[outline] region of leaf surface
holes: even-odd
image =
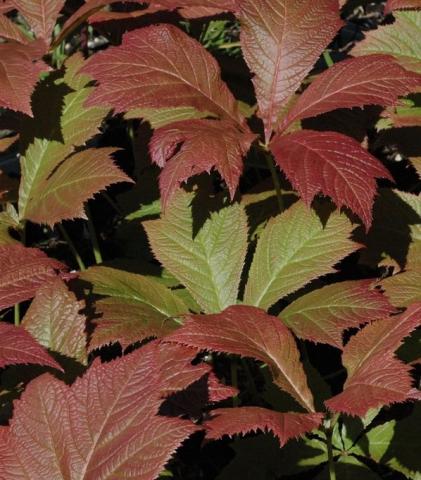
[[[210,439],[219,439],[226,435],[244,434],[257,431],[257,430],[270,431],[277,437],[281,447],[290,440],[298,437],[317,428],[320,424],[324,414],[316,413],[307,414],[287,412],[289,413],[282,413],[259,407],[242,407],[240,408],[220,408],[209,412],[214,417],[204,423],[207,432],[206,436]]]
[[[385,290],[385,294],[390,300],[393,305],[400,307],[407,307],[416,302],[421,302],[421,265],[414,268],[411,268],[404,272],[392,276],[385,279],[381,282],[381,286]]]
[[[247,152],[255,136],[253,134],[240,132],[232,122],[224,121],[200,120],[190,120],[173,123],[155,131],[150,144],[150,152],[152,161],[163,168],[160,178],[161,202],[166,209],[178,186],[190,177],[203,172],[210,172],[213,167],[218,171],[227,184],[232,198],[234,197],[243,168],[242,158]]]
[[[399,96],[404,96],[420,86],[421,79],[419,75],[409,72],[396,63],[393,57],[386,55],[370,55],[357,58],[353,58],[337,63],[319,75],[298,99],[282,123],[283,128],[298,120],[322,114],[338,108],[347,108],[362,107],[366,105],[377,105],[392,106],[396,104]]]
[[[211,214],[193,239],[193,220],[191,203],[194,197],[181,190],[174,199],[170,209],[158,220],[143,222],[152,249],[155,256],[165,268],[183,284],[202,308],[209,313],[220,311],[228,306],[236,303],[241,272],[243,268],[247,246],[247,219],[243,208],[238,204],[234,204]]]
[[[332,266],[357,249],[358,245],[349,239],[353,228],[349,220],[343,215],[336,212],[331,215],[324,227],[315,212],[307,208],[301,200],[292,206],[282,214],[270,220],[261,235],[256,248],[249,274],[244,296],[244,303],[267,309],[283,297],[297,290],[316,278],[335,271]]]
[[[201,111],[211,112],[243,125],[243,119],[237,109],[235,100],[225,83],[221,80],[219,66],[213,57],[196,41],[176,27],[169,25],[159,25],[144,28],[125,34],[121,46],[110,48],[93,56],[87,63],[83,70],[97,80],[99,84],[88,101],[88,106],[105,105],[112,107],[116,113],[136,108],[165,109],[171,107],[189,106]]]
[[[372,225],[372,211],[376,189],[376,178],[385,178],[393,180],[390,174],[380,161],[370,154],[355,140],[345,135],[335,132],[320,132],[309,130],[304,130],[287,135],[275,137],[271,145],[271,149],[278,165],[285,173],[295,189],[297,189],[306,204],[310,205],[314,197],[320,192],[331,197],[339,207],[347,206],[361,218],[367,229]]]
[[[387,0],[387,2],[385,8],[385,13],[389,13],[393,11],[393,10],[406,9],[421,9],[421,1],[419,0]]]
[[[0,246],[0,269],[1,273],[0,284],[0,309],[12,306],[17,303],[30,299],[34,296],[39,288],[45,284],[52,281],[57,277],[55,270],[65,270],[66,268],[63,264],[54,259],[48,257],[45,253],[38,249],[34,248],[26,248],[19,244],[14,245]]]
[[[177,342],[191,347],[226,353],[236,354],[246,357],[251,357],[266,363],[270,369],[276,385],[288,393],[303,407],[308,411],[314,412],[313,397],[308,387],[305,373],[300,360],[300,355],[294,337],[284,325],[276,317],[269,315],[262,310],[254,307],[239,305],[233,305],[220,313],[209,315],[192,315],[187,318],[183,326],[172,334],[166,337],[166,341]]]
[[[34,364],[46,366],[61,370],[60,366],[32,336],[21,327],[19,327],[2,322],[0,324],[0,369],[12,364]]]
[[[369,409],[404,401],[414,396],[415,391],[412,387],[412,379],[410,373],[410,367],[396,358],[393,354],[401,344],[403,339],[421,324],[421,304],[419,303],[411,306],[405,313],[372,323],[356,334],[345,347],[342,358],[343,363],[348,373],[343,392],[324,402],[329,409],[336,412],[341,412],[353,415],[364,416]]]
[[[395,310],[385,297],[377,290],[372,287],[372,280],[358,280],[356,281],[346,281],[332,284],[304,295],[288,305],[281,313],[280,317],[286,324],[298,337],[315,342],[326,343],[342,349],[342,334],[345,329],[358,326],[368,322],[386,317]]]
[[[38,291],[23,319],[22,326],[42,345],[50,350],[75,359],[83,364],[87,363],[86,343],[87,343],[85,330],[86,326],[86,317],[78,312],[84,307],[84,302],[78,301],[73,292],[69,291],[65,284],[60,278],[41,287]]]
[[[22,31],[17,24],[12,21],[7,17],[1,13],[0,9],[0,37],[20,43],[27,43],[29,38],[25,36]],[[11,47],[9,44],[9,48]]]
[[[259,108],[259,115],[264,122],[266,142],[268,143],[272,130],[276,127],[277,119],[281,109],[298,88],[342,24],[339,15],[339,6],[337,0],[321,0],[316,3],[310,0],[245,0],[240,3],[241,41],[244,57],[250,69],[254,74],[253,81]]]

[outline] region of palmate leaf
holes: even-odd
[[[157,25],[136,30],[125,35],[121,46],[110,48],[93,56],[82,70],[97,80],[99,84],[87,102],[87,106],[104,105],[114,108],[116,113],[138,108],[155,109],[166,109],[170,107],[193,107],[198,111],[210,112],[243,125],[245,121],[238,111],[235,100],[225,83],[221,80],[219,67],[216,61],[203,46],[176,27],[169,25]]]
[[[0,324],[0,369],[8,365],[17,364],[34,364],[46,366],[61,370],[60,366],[32,336],[21,327],[18,327],[2,322]]]
[[[22,326],[42,345],[50,350],[74,359],[84,364],[87,363],[86,343],[87,343],[85,330],[86,326],[86,317],[78,312],[84,307],[84,302],[77,301],[74,293],[69,291],[65,284],[60,278],[41,287],[38,291],[23,319]]]
[[[105,364],[95,361],[84,376],[80,378],[70,387],[47,374],[37,378],[28,385],[20,400],[15,403],[14,415],[7,432],[3,437],[4,447],[0,449],[0,477],[12,480],[25,477],[34,478],[81,480],[103,480],[113,478],[135,478],[139,480],[151,480],[156,478],[177,447],[189,436],[199,428],[190,421],[174,417],[159,416],[158,411],[164,396],[184,389],[207,373],[209,367],[193,366],[189,364],[197,352],[175,345],[162,347],[157,343],[152,343],[124,357]]]
[[[394,353],[400,345],[403,339],[421,324],[421,303],[413,305],[403,314],[374,322],[355,335],[344,348],[342,359],[348,373],[343,392],[325,402],[329,409],[336,412],[341,412],[353,415],[364,416],[369,409],[404,401],[410,398],[418,396],[419,392],[412,388],[412,379],[410,375],[410,367],[396,358]]]
[[[396,63],[393,57],[386,55],[370,55],[357,58],[352,58],[338,63],[320,74],[298,99],[283,121],[281,127],[285,128],[295,121],[325,113],[338,108],[345,108],[362,107],[366,105],[395,105],[399,96],[403,96],[415,90],[421,83],[421,79],[419,75],[409,72]]]
[[[372,288],[372,280],[358,280],[356,281],[346,281],[332,284],[302,296],[290,304],[281,312],[280,317],[294,332],[298,337],[315,342],[326,343],[342,349],[342,334],[345,329],[358,326],[371,321],[386,317],[395,310],[385,297],[380,291]]]
[[[352,55],[357,56],[375,54],[388,54],[394,56],[403,67],[421,74],[421,11],[402,11],[394,13],[396,20],[392,25],[386,25],[381,28],[366,33],[366,38],[362,41],[357,43],[351,52]]]
[[[158,220],[143,222],[153,253],[162,265],[185,286],[200,306],[208,313],[218,312],[228,306],[236,303],[240,278],[244,263],[247,246],[247,219],[243,208],[238,204],[231,205],[211,214],[193,239],[193,219],[191,203],[194,196],[179,190],[172,203],[171,208]]]
[[[17,303],[27,300],[33,297],[41,286],[56,279],[56,272],[67,269],[63,264],[56,260],[48,257],[45,253],[38,249],[32,248],[26,248],[19,244],[14,245],[0,246],[0,269],[1,273],[0,284],[0,309],[12,306]]]
[[[294,338],[288,329],[276,317],[269,315],[262,310],[254,307],[239,305],[233,305],[220,313],[209,315],[192,315],[187,318],[183,326],[172,334],[166,337],[166,341],[175,342],[195,348],[225,353],[237,354],[246,357],[251,357],[266,363],[270,368],[275,384],[280,388],[288,393],[305,409],[310,412],[314,412],[313,396],[308,387],[305,373],[300,360],[300,355]]]
[[[315,195],[320,192],[331,197],[339,207],[347,206],[361,218],[367,230],[372,224],[372,211],[376,189],[376,178],[385,178],[393,180],[390,174],[380,161],[370,154],[355,140],[345,135],[335,132],[320,132],[309,130],[304,130],[287,135],[277,135],[271,143],[271,148],[278,166],[283,170],[306,204],[310,205]]]
[[[251,143],[256,136],[251,133],[241,133],[233,122],[225,121],[201,120],[188,120],[174,123],[155,131],[149,146],[152,161],[164,168],[160,176],[161,201],[165,210],[178,186],[192,176],[215,168],[227,184],[232,198],[234,197],[243,168],[242,158],[248,151]]]
[[[324,414],[316,413],[305,414],[301,413],[282,413],[259,407],[242,407],[240,408],[220,408],[209,412],[214,417],[204,423],[206,430],[206,437],[210,439],[219,439],[226,435],[245,434],[249,432],[254,432],[258,430],[265,431],[271,431],[278,439],[281,447],[290,440],[298,437],[317,428],[320,424]]]
[[[268,143],[281,109],[298,88],[342,24],[339,15],[339,8],[337,0],[321,0],[316,3],[310,0],[245,0],[240,3],[240,20],[242,24],[241,37],[242,50],[246,61],[251,71],[255,74],[253,78],[259,109],[259,115],[264,122],[266,142]]]
[[[304,203],[299,201],[283,213],[270,220],[261,235],[256,248],[249,274],[244,296],[244,303],[267,309],[283,297],[297,290],[316,278],[335,271],[332,267],[342,259],[360,247],[360,246],[349,239],[353,226],[346,216],[334,211],[324,226],[314,211],[308,209]]]

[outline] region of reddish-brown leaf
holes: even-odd
[[[318,115],[339,108],[350,108],[373,104],[388,106],[395,105],[399,96],[403,96],[415,90],[421,85],[421,76],[413,72],[409,72],[395,62],[393,57],[386,55],[370,55],[357,58],[353,58],[340,62],[323,72],[307,89],[299,98],[283,121],[280,128],[285,128],[293,122],[297,120]]]
[[[3,37],[5,39],[10,40],[21,43],[28,43],[28,37],[26,37],[16,23],[12,22],[9,18],[2,14],[0,9],[0,37]],[[9,44],[9,49],[11,46]]]
[[[413,389],[409,366],[397,359],[394,354],[404,338],[421,324],[421,302],[410,307],[405,313],[372,323],[354,336],[345,347],[342,359],[348,373],[348,377],[343,392],[325,402],[329,409],[336,412],[341,412],[353,415],[364,416],[369,409],[404,401],[417,396],[417,391]]]
[[[385,7],[385,13],[389,13],[393,11],[393,10],[406,9],[421,9],[421,0],[388,0]]]
[[[55,270],[65,270],[66,268],[63,264],[54,259],[48,257],[45,253],[38,249],[32,248],[26,248],[19,244],[14,245],[0,246],[0,269],[1,273],[0,282],[0,309],[12,306],[17,303],[27,300],[34,296],[39,288],[46,283],[53,281],[56,277]]]
[[[60,366],[32,336],[21,327],[19,327],[2,322],[0,324],[0,369],[11,364],[35,364],[42,365],[62,370]]]
[[[255,307],[234,305],[217,314],[203,315],[192,315],[187,318],[183,326],[171,335],[167,336],[166,340],[197,348],[241,355],[245,357],[251,357],[266,363],[270,368],[276,385],[287,392],[301,405],[308,411],[314,412],[313,398],[307,384],[307,380],[300,359],[300,355],[293,336],[280,320]]]
[[[112,106],[117,113],[137,108],[155,109],[185,106],[193,107],[199,111],[210,112],[233,120],[238,123],[243,123],[243,119],[237,109],[235,100],[225,83],[221,80],[219,65],[203,46],[176,27],[169,25],[158,25],[136,30],[125,35],[121,46],[110,48],[93,56],[82,70],[100,83],[88,101],[88,105],[103,105]]]
[[[219,172],[227,184],[232,198],[234,197],[243,168],[242,158],[248,151],[251,143],[255,138],[254,134],[240,132],[235,124],[229,121],[197,120],[176,122],[155,131],[150,144],[151,160],[163,168],[160,179],[161,200],[164,208],[168,205],[173,195],[181,183],[185,181],[192,176],[204,172],[210,172],[213,167]]]
[[[324,415],[320,413],[305,414],[289,412],[283,413],[259,407],[242,407],[240,408],[222,408],[210,411],[212,418],[204,423],[207,432],[206,436],[210,439],[219,439],[226,435],[244,434],[257,431],[271,431],[278,439],[281,446],[291,439],[296,438],[319,427]]]
[[[157,477],[175,450],[187,437],[199,428],[190,421],[174,417],[164,417],[157,414],[165,394],[181,390],[203,376],[204,369],[190,364],[196,352],[176,345],[162,347],[154,342],[124,357],[105,364],[95,361],[84,376],[80,378],[70,387],[47,374],[40,377],[30,383],[20,399],[15,403],[14,414],[2,448],[0,443],[0,478],[15,480],[24,478],[41,479],[104,480],[112,478],[135,478],[139,480],[151,480]]]
[[[337,0],[320,0],[316,2],[312,0],[243,0],[240,5],[240,19],[242,23],[241,41],[244,57],[250,69],[255,75],[253,79],[259,108],[259,114],[264,122],[266,141],[268,142],[272,131],[276,126],[281,109],[298,88],[325,48],[330,42],[342,24],[339,15],[339,6]]]
[[[367,229],[372,225],[372,210],[376,189],[376,178],[385,178],[393,180],[386,168],[374,157],[365,150],[353,138],[334,132],[320,132],[308,130],[304,130],[283,136],[277,135],[271,144],[271,148],[277,164],[285,173],[306,204],[310,205],[315,195],[319,193],[330,196],[339,207],[347,206],[361,218]]]
[[[3,14],[13,10],[14,8],[14,7],[11,0],[0,0],[0,13]]]

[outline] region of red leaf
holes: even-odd
[[[11,364],[35,364],[52,367],[62,371],[61,367],[29,333],[21,327],[16,326],[1,322],[0,325],[0,369]]]
[[[370,324],[352,338],[344,349],[342,360],[348,372],[348,377],[343,392],[325,402],[330,410],[363,417],[369,409],[404,401],[415,397],[421,393],[413,389],[410,373],[410,367],[396,358],[393,354],[401,344],[403,339],[421,324],[421,302],[409,308],[405,313]]]
[[[334,132],[320,132],[308,130],[304,130],[283,136],[277,135],[271,144],[271,148],[278,166],[283,170],[295,189],[296,188],[306,204],[310,205],[315,195],[319,193],[330,196],[339,207],[346,206],[361,217],[367,229],[371,226],[372,218],[372,210],[376,189],[376,178],[385,178],[393,180],[386,168],[374,157],[365,150],[353,138]]]
[[[206,436],[210,439],[220,439],[225,435],[244,434],[258,430],[265,431],[271,431],[279,440],[281,446],[291,439],[296,438],[319,427],[324,415],[320,413],[307,414],[287,412],[289,413],[282,413],[264,408],[256,407],[241,407],[239,408],[222,408],[214,410],[210,412],[214,417],[204,423],[207,432]]]
[[[281,107],[285,105],[292,94],[296,91],[323,51],[330,42],[342,24],[339,15],[339,6],[337,0],[320,0],[316,2],[312,0],[243,0],[240,5],[242,27],[241,34],[241,41],[244,57],[250,69],[255,75],[253,79],[259,108],[259,115],[264,120],[266,141],[268,142],[272,131],[276,126]]]
[[[64,5],[65,0],[13,0],[14,5],[26,19],[36,36],[45,40],[48,45],[50,42],[50,38],[56,23],[58,15]]]
[[[293,122],[297,120],[318,115],[339,108],[350,108],[373,104],[388,106],[395,105],[399,96],[403,96],[414,91],[420,85],[421,76],[415,73],[406,70],[395,62],[392,56],[384,55],[370,55],[357,58],[352,58],[336,64],[322,73],[307,89],[299,98],[282,123],[282,128],[285,128]]]
[[[16,23],[12,22],[9,18],[1,14],[1,8],[0,10],[0,37],[3,37],[5,39],[14,41],[20,43],[27,43],[28,39],[23,33]],[[9,44],[9,49],[11,46]]]
[[[45,253],[40,250],[33,248],[26,248],[19,244],[14,245],[0,246],[0,269],[1,273],[0,284],[0,309],[12,306],[17,303],[27,300],[34,296],[39,288],[47,282],[49,282],[57,278],[55,270],[65,270],[66,268],[63,264],[54,259],[49,258]]]
[[[108,105],[113,107],[117,113],[136,108],[147,108],[154,109],[185,106],[190,106],[200,111],[215,113],[243,124],[243,119],[237,109],[235,99],[221,78],[218,64],[203,46],[176,27],[169,25],[158,25],[136,30],[125,35],[121,46],[110,48],[93,56],[82,70],[97,80],[99,84],[88,101],[88,105]]]
[[[405,9],[421,9],[421,0],[388,0],[385,7],[385,14],[390,13],[394,10]]]
[[[252,133],[241,133],[232,122],[226,121],[200,120],[190,120],[177,122],[156,130],[150,144],[151,160],[163,168],[160,179],[161,200],[164,208],[168,205],[173,195],[180,184],[192,176],[215,168],[226,182],[230,191],[231,198],[234,197],[243,168],[242,158],[248,151],[251,143],[255,137]]]
[[[3,14],[13,10],[14,8],[14,7],[10,0],[0,0],[0,13]]]
[[[234,305],[217,314],[189,316],[182,327],[172,334],[166,337],[166,341],[175,342],[197,348],[241,355],[245,357],[252,357],[269,365],[276,385],[291,395],[301,405],[308,411],[314,412],[313,400],[301,362],[299,352],[293,336],[280,320],[255,307]]]
[[[68,478],[82,480],[103,480],[113,478],[135,478],[139,480],[151,480],[157,477],[175,450],[186,438],[198,429],[192,422],[178,418],[170,418],[157,415],[164,394],[170,386],[174,392],[183,389],[203,375],[203,370],[189,364],[196,353],[176,345],[169,349],[167,344],[163,350],[158,343],[154,342],[128,355],[106,364],[95,361],[84,376],[80,378],[70,387],[48,375],[43,375],[30,383],[20,399],[15,403],[14,416],[11,422],[6,440],[7,446],[0,449],[0,477],[15,480],[23,478],[42,479]],[[171,363],[169,370],[163,369],[163,363]]]

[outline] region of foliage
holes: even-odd
[[[417,425],[420,416],[421,216],[419,161],[421,153],[409,134],[419,134],[421,74],[421,2],[389,0],[384,7],[385,21],[344,53],[337,43],[346,30],[346,12],[353,2],[298,0],[174,0],[144,1],[87,0],[80,6],[61,0],[0,0],[0,133],[0,157],[19,159],[21,169],[0,170],[0,479],[45,478],[56,480],[190,478],[357,478],[421,478]],[[190,447],[209,455],[209,445],[229,451],[231,456],[206,467],[182,454]],[[408,168],[400,170],[385,154],[394,147]]]

